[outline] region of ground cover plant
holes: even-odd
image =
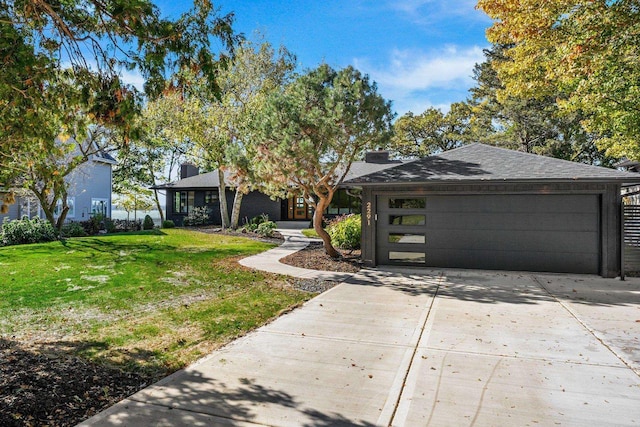
[[[89,416],[142,387],[180,368],[309,298],[311,294],[295,290],[282,277],[249,270],[237,265],[236,259],[266,250],[273,245],[241,237],[207,234],[182,229],[155,230],[71,239],[41,244],[0,247],[0,357],[0,425],[73,425],[83,418],[74,418],[70,408],[80,408],[78,413]],[[43,412],[46,408],[37,392],[43,387],[54,387],[51,411],[59,411],[66,424],[53,414]],[[60,368],[61,364],[89,370],[65,377],[59,373],[41,372]],[[26,376],[21,376],[1,361],[14,360],[13,364],[26,358]],[[25,393],[33,394],[33,404],[37,411],[26,418]],[[51,379],[38,385],[28,383],[49,374]],[[92,407],[82,409],[84,400]],[[73,389],[65,395],[60,389]],[[60,401],[68,394],[70,402]],[[64,383],[56,385],[56,377]],[[96,392],[101,400],[96,404]]]

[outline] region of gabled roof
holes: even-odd
[[[570,181],[581,180],[629,183],[640,182],[640,174],[626,172],[527,153],[476,143],[413,161],[377,172],[347,180],[344,184],[357,186],[366,185],[443,182],[528,181]]]
[[[182,179],[174,182],[158,185],[153,188],[159,189],[211,189],[219,187],[220,182],[219,181],[218,170],[213,170],[215,171],[200,174]],[[225,179],[229,186],[229,179],[230,175],[229,172],[225,171]]]
[[[387,162],[381,163],[371,163],[363,161],[357,161],[352,163],[348,173],[345,177],[344,181],[354,179],[366,175],[382,171],[392,167],[397,166],[403,164],[403,162],[398,160],[392,160]]]
[[[219,184],[218,170],[213,171],[178,180],[174,182],[158,185],[153,188],[159,189],[176,189],[180,190],[195,189],[209,189],[218,188]],[[403,163],[400,161],[391,161],[384,163],[369,163],[362,161],[352,162],[350,169],[344,180],[353,179],[365,175],[377,172]],[[225,180],[228,187],[233,184],[230,179],[231,174],[225,170]]]

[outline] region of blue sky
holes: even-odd
[[[473,65],[483,60],[482,49],[490,46],[485,37],[485,31],[492,23],[483,12],[475,10],[475,1],[461,0],[300,0],[279,1],[273,0],[229,0],[216,3],[223,13],[235,12],[235,30],[250,38],[257,29],[274,46],[284,45],[297,56],[300,71],[315,67],[324,61],[336,69],[351,65],[370,76],[378,85],[379,93],[393,102],[393,108],[400,115],[408,111],[418,114],[431,106],[447,110],[450,103],[466,99],[469,88],[474,84],[471,78]],[[176,15],[187,8],[187,2],[160,0],[158,4],[163,15]]]

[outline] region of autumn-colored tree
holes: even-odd
[[[294,67],[294,57],[283,47],[277,52],[267,43],[257,44],[246,40],[236,48],[234,58],[219,66],[216,75],[218,89],[214,92],[208,90],[206,79],[202,76],[184,72],[179,78],[185,82],[185,89],[181,91],[168,91],[146,110],[154,110],[156,118],[148,121],[153,124],[160,116],[164,125],[157,129],[171,140],[186,141],[191,145],[190,154],[204,170],[218,170],[220,211],[223,228],[237,228],[242,197],[251,188],[253,172],[250,153],[255,153],[247,124],[252,115],[270,92],[283,87]],[[226,186],[235,187],[236,191],[231,217],[227,205]],[[226,171],[230,171],[231,181],[227,181]]]
[[[338,186],[350,169],[352,162],[361,156],[365,150],[388,145],[391,136],[393,115],[389,103],[378,94],[376,84],[370,82],[368,77],[351,67],[336,71],[324,64],[297,78],[282,90],[271,95],[254,116],[255,137],[259,145],[254,167],[265,183],[264,191],[275,196],[302,195],[315,211],[313,220],[314,228],[323,241],[327,254],[332,257],[340,257],[322,224],[323,213],[329,205]]]
[[[137,220],[137,211],[141,210],[146,211],[152,209],[155,205],[152,195],[152,191],[146,188],[133,185],[131,185],[127,188],[122,188],[120,192],[114,197],[114,204],[127,212],[127,220],[130,220],[130,213],[134,212],[134,221]]]
[[[252,189],[260,187],[261,183],[255,176],[251,163],[255,155],[255,143],[251,136],[250,122],[255,110],[259,110],[266,97],[273,91],[279,90],[288,82],[295,67],[295,57],[283,46],[276,52],[270,44],[265,42],[258,44],[246,40],[236,50],[234,57],[218,74],[218,80],[221,96],[216,112],[222,124],[219,131],[226,134],[223,168],[231,172],[232,184],[236,190],[230,218],[230,228],[238,228],[242,196]]]
[[[410,112],[406,113],[395,122],[394,127],[393,148],[401,155],[409,157],[422,157],[449,150],[460,146],[466,142],[469,131],[469,107],[464,103],[455,103],[451,105],[450,111],[444,114],[438,109],[432,107],[417,116]]]
[[[65,142],[70,137],[81,144],[92,127],[118,129],[127,138],[131,136],[131,124],[139,109],[141,98],[135,89],[123,83],[119,74],[124,69],[136,69],[146,78],[145,87],[148,95],[157,95],[165,86],[165,74],[186,66],[197,69],[208,77],[209,85],[215,90],[215,65],[221,58],[209,49],[216,39],[231,50],[237,39],[231,30],[232,15],[219,17],[210,2],[197,2],[193,9],[174,21],[161,18],[159,9],[148,0],[125,2],[114,0],[84,2],[77,0],[58,2],[42,0],[0,2],[0,114],[0,138],[2,145],[0,152],[0,186],[7,188],[38,182],[46,188],[45,181],[55,181],[58,188],[66,184],[59,178],[68,175],[68,166],[81,164],[88,157],[79,150],[71,160]],[[46,191],[46,205],[57,205],[55,198],[64,194],[64,190],[50,191]],[[51,168],[55,164],[65,165],[64,169]],[[49,176],[33,176],[44,172]]]
[[[495,44],[509,46],[503,54],[509,60],[494,64],[504,87],[497,95],[502,99],[510,96],[541,99],[554,97],[562,110],[582,114],[581,122],[586,130],[602,136],[598,143],[610,155],[640,159],[640,57],[640,9],[636,0],[561,0],[542,2],[535,0],[478,0],[478,7],[496,21],[487,33],[488,39]]]
[[[135,119],[135,127],[137,131],[137,138],[122,146],[117,152],[118,163],[114,170],[114,192],[119,193],[127,193],[133,188],[145,187],[153,189],[153,198],[162,223],[165,219],[164,210],[159,197],[159,190],[155,187],[160,184],[171,181],[180,164],[185,160],[193,145],[185,135],[176,130],[179,123],[190,119],[182,108],[183,98],[177,91],[167,91],[164,95],[154,100],[147,102],[139,117]]]

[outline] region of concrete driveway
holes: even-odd
[[[124,401],[84,423],[97,426],[134,425],[337,426],[516,426],[616,426],[640,424],[640,279],[621,281],[596,277],[456,270],[388,270],[365,270],[294,311]]]

